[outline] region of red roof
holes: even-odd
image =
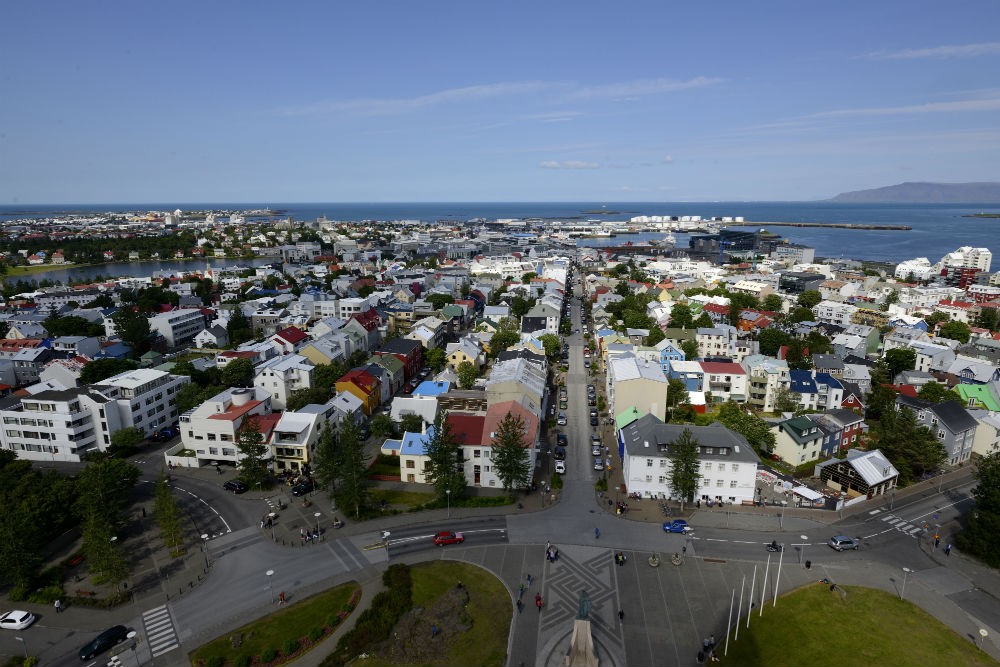
[[[308,339],[308,335],[303,331],[295,327],[289,327],[276,332],[275,336],[282,338],[290,343],[295,344],[304,340]]]
[[[702,311],[705,311],[722,315],[727,315],[730,310],[729,306],[725,305],[718,304],[712,303],[708,303],[703,306]]]
[[[373,308],[367,311],[353,315],[351,318],[359,322],[367,331],[373,331],[378,327],[380,320],[377,312]]]
[[[449,412],[445,418],[449,424],[454,435],[457,443],[461,445],[482,445],[485,421],[485,415],[477,414],[470,414]]]
[[[252,400],[243,405],[237,406],[231,405],[227,412],[213,414],[208,417],[210,419],[230,421],[234,421],[239,417],[243,416],[252,409],[260,405],[261,401]]]
[[[703,370],[708,373],[732,375],[744,375],[745,371],[740,364],[728,362],[700,362]]]
[[[524,446],[527,448],[533,446],[538,432],[539,424],[538,418],[527,409],[518,401],[511,400],[489,406],[484,422],[483,444],[488,444],[492,442],[492,434],[499,428],[499,424],[509,413],[521,418],[525,426]]]

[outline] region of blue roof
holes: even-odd
[[[825,373],[815,373],[815,379],[817,384],[823,384],[831,388],[838,388],[842,389],[843,385],[835,378],[829,374]]]
[[[402,444],[400,440],[387,439],[382,445],[381,449],[385,451],[389,451],[394,452],[395,455],[398,455]]]
[[[796,393],[803,394],[812,394],[817,393],[817,387],[811,372],[806,370],[789,370],[790,382],[790,390]]]
[[[445,381],[441,382],[433,381],[423,381],[416,387],[412,393],[413,396],[417,396],[432,397],[447,393],[450,387],[450,382]]]
[[[432,426],[428,428],[426,433],[421,433],[405,432],[402,441],[400,449],[400,455],[421,456],[426,455],[426,446],[428,441],[433,437],[434,427]]]

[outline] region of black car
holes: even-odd
[[[564,433],[561,432],[557,434],[557,445],[564,447],[568,445],[568,436]]]
[[[306,494],[315,490],[316,486],[315,482],[311,479],[307,479],[296,484],[291,490],[292,495],[297,496],[301,496]]]
[[[223,488],[236,494],[242,494],[248,490],[248,486],[243,482],[239,480],[228,480],[223,484]]]
[[[566,448],[558,446],[555,447],[553,456],[556,461],[561,461],[566,459]]]
[[[591,427],[592,426],[598,426],[598,417],[595,415],[591,415],[590,420]]]
[[[106,651],[112,647],[124,641],[127,637],[129,631],[125,626],[117,625],[106,630],[89,643],[80,649],[79,656],[81,660],[89,660]]]

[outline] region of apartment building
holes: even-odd
[[[265,389],[255,388],[229,388],[206,401],[196,408],[180,415],[180,427],[182,442],[185,448],[195,450],[198,465],[206,465],[213,461],[237,464],[241,457],[236,446],[237,434],[247,419],[254,418],[266,442],[269,438],[278,418],[272,419],[271,396]]]
[[[284,410],[290,395],[296,391],[310,388],[314,364],[304,356],[296,354],[291,354],[272,358],[257,367],[253,386],[267,390],[271,396],[273,410]]]
[[[197,334],[205,328],[207,323],[204,314],[198,309],[183,309],[158,314],[149,318],[149,322],[151,331],[161,336],[168,347],[173,348],[191,343]]]

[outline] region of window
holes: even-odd
[[[945,432],[943,430],[939,430],[937,436],[940,439],[944,439],[945,436]]]
[[[481,458],[481,450],[477,449],[475,449],[473,454],[473,458]]]
[[[739,471],[739,464],[731,464],[731,472],[735,473]]]
[[[665,459],[660,459],[660,466],[661,468],[665,468],[667,464],[667,460]]]
[[[653,459],[646,459],[646,464],[648,468],[652,468],[653,466]]]
[[[705,454],[709,455],[714,454],[714,447],[706,447],[705,450]]]
[[[716,487],[720,488],[723,487],[724,483],[724,480],[720,479],[718,480],[716,480]]]
[[[737,488],[737,481],[735,480],[731,480],[730,483],[730,488]]]
[[[645,482],[650,483],[652,482],[652,476],[650,475],[646,475],[645,478]]]
[[[415,468],[415,462],[411,459],[406,461],[406,468],[411,469]]]

